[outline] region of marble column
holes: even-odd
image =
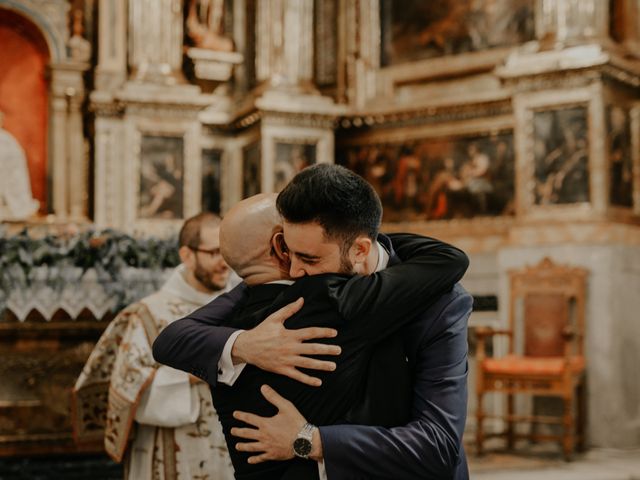
[[[50,66],[51,84],[51,105],[50,123],[52,187],[52,207],[54,214],[63,218],[79,219],[86,218],[88,201],[88,159],[84,141],[82,107],[85,96],[83,75],[88,66],[83,64],[59,64]]]
[[[577,44],[592,40],[602,40],[608,38],[609,18],[609,3],[601,0],[537,0],[536,9],[536,36],[543,46],[547,47],[568,46]]]
[[[308,93],[315,91],[313,83],[313,0],[272,0],[257,2],[256,34],[256,75],[258,82],[265,82],[272,87],[285,89],[298,90]]]
[[[123,165],[122,159],[126,157],[126,151],[123,140],[124,134],[124,124],[122,120],[122,113],[116,104],[110,102],[100,103],[94,102],[93,109],[96,115],[95,124],[95,158],[94,203],[94,221],[98,226],[107,227],[119,225],[123,223],[122,213],[124,209],[124,192],[122,191]]]
[[[129,0],[129,63],[134,80],[166,85],[173,85],[184,81],[181,70],[183,38],[183,23],[182,4],[181,0]]]
[[[98,63],[95,74],[95,84],[97,90],[112,90],[122,85],[126,79],[127,71],[127,52],[126,48],[127,14],[126,0],[99,0],[98,51]]]
[[[623,4],[623,11],[622,13],[624,25],[624,44],[627,48],[627,50],[636,56],[640,55],[640,0],[629,0]]]

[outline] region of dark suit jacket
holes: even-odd
[[[329,342],[342,345],[343,353],[336,359],[338,366],[336,372],[318,374],[324,380],[321,388],[307,387],[288,378],[262,371],[248,365],[233,387],[212,384],[212,396],[225,431],[238,478],[282,478],[286,471],[289,478],[314,478],[317,473],[315,462],[270,462],[259,465],[249,465],[245,462],[248,455],[235,451],[228,429],[238,424],[232,416],[234,410],[247,410],[266,417],[276,413],[274,407],[264,400],[257,389],[265,382],[294,403],[308,420],[316,424],[325,425],[355,420],[369,424],[386,425],[405,423],[401,408],[389,408],[382,396],[390,400],[402,398],[397,389],[391,388],[388,382],[403,377],[406,368],[401,342],[384,340],[380,355],[372,355],[375,345],[418,316],[444,292],[460,279],[467,267],[467,257],[457,249],[431,240],[409,235],[396,235],[393,239],[399,254],[408,261],[374,275],[350,277],[331,275],[305,277],[290,287],[274,284],[249,288],[247,298],[226,325],[233,328],[252,328],[270,313],[301,296],[305,296],[305,305],[301,312],[287,321],[287,328],[302,328],[308,326],[331,326],[339,329],[339,336]],[[202,364],[212,356],[193,355],[194,348],[204,353],[198,342],[189,341],[184,346],[184,334],[191,335],[193,321],[210,321],[219,314],[215,302],[190,315],[190,324],[183,327],[176,321],[162,333],[154,346],[154,354],[159,361],[204,377]],[[388,367],[384,357],[396,361],[388,375],[381,376],[371,369],[371,364]],[[372,395],[364,395],[365,389],[378,391]],[[183,344],[176,350],[176,341]],[[408,389],[401,384],[400,390]]]
[[[469,474],[462,439],[466,417],[467,399],[467,321],[472,308],[472,297],[457,284],[453,291],[445,294],[425,312],[421,319],[406,326],[401,332],[413,374],[413,396],[410,422],[391,428],[355,425],[320,426],[325,466],[329,480],[354,479],[442,479],[468,480]]]

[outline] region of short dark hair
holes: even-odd
[[[201,231],[204,226],[208,226],[214,228],[220,226],[221,218],[217,215],[210,212],[203,212],[187,219],[184,223],[179,234],[179,247],[187,246],[193,248],[197,248],[200,246],[201,236]]]
[[[339,165],[321,163],[305,168],[295,176],[277,197],[276,206],[285,221],[292,223],[303,223],[316,222],[322,226],[328,238],[343,241],[343,247],[349,248],[358,235],[365,235],[373,240],[377,238],[382,216],[382,207],[379,197],[371,185],[357,174]]]

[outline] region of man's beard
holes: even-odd
[[[340,261],[340,271],[337,273],[349,275],[354,275],[355,273],[353,265],[349,258],[347,254],[341,254]]]
[[[200,263],[201,262],[196,261],[196,267],[194,273],[195,278],[206,288],[211,291],[215,291],[225,289],[227,282],[227,278],[221,283],[215,282],[212,276],[212,272],[206,270]]]

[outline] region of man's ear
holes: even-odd
[[[365,263],[366,261],[372,246],[372,241],[369,237],[365,236],[358,236],[354,241],[350,250],[351,256],[351,260],[354,265],[357,264]]]
[[[193,270],[195,261],[195,255],[193,251],[187,246],[183,245],[179,249],[178,253],[181,261],[186,267]]]
[[[272,248],[277,258],[281,261],[289,262],[289,253],[288,248],[284,240],[284,236],[282,231],[278,231],[272,236],[271,243]]]
[[[278,266],[282,274],[288,277],[290,265],[290,259],[289,255],[288,248],[284,240],[284,236],[282,231],[278,231],[272,235],[271,242],[272,251],[275,256],[278,263]]]

